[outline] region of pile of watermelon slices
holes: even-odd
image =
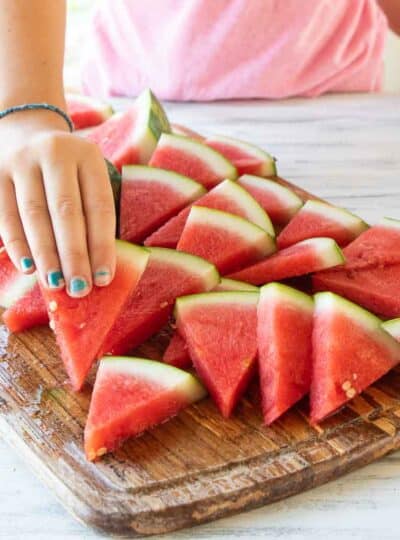
[[[209,394],[223,417],[230,417],[255,376],[259,379],[264,424],[273,424],[304,396],[309,396],[311,424],[319,423],[342,407],[400,362],[400,221],[387,218],[371,227],[351,212],[319,200],[277,176],[275,157],[252,144],[221,135],[205,137],[183,126],[170,123],[161,104],[149,89],[143,92],[126,112],[115,114],[107,104],[81,96],[70,96],[68,102],[75,126],[86,131],[82,134],[99,145],[108,163],[118,215],[116,278],[108,288],[96,288],[84,299],[71,299],[64,290],[53,291],[43,288],[34,275],[22,275],[13,266],[4,247],[0,247],[0,305],[4,310],[2,319],[11,332],[21,332],[47,323],[54,332],[73,391],[81,391],[93,366],[98,368],[84,437],[86,457],[92,461],[117,448],[127,438],[136,436],[176,415],[179,411]],[[160,360],[135,357],[135,349],[150,338],[166,331],[170,338]]]

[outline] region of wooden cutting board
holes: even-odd
[[[10,335],[4,326],[0,326],[0,433],[26,460],[69,510],[81,521],[108,533],[137,536],[167,532],[201,523],[266,504],[321,484],[368,463],[400,446],[400,369],[395,369],[338,413],[317,427],[311,427],[307,420],[307,402],[301,403],[268,428],[263,426],[258,401],[258,392],[255,384],[240,404],[234,418],[223,420],[209,398],[183,411],[178,417],[127,443],[118,451],[95,464],[86,462],[82,447],[82,436],[90,399],[90,385],[81,393],[75,394],[69,388],[52,333],[48,328],[37,329],[17,335]],[[141,355],[158,359],[167,342],[165,334],[161,334],[135,352]]]

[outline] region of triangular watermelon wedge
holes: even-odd
[[[9,257],[4,247],[0,247],[0,307],[7,308],[11,306],[33,288],[37,280],[35,273],[29,274],[24,274],[17,269]]]
[[[149,164],[152,166],[174,171],[189,177],[202,184],[205,188],[210,189],[225,179],[230,179],[235,180],[237,177],[237,171],[233,164],[218,152],[208,146],[197,140],[184,136],[168,134],[164,133],[161,137],[153,154]]]
[[[122,183],[120,209],[120,238],[127,241],[140,243],[148,236],[181,210],[189,204],[204,195],[206,191],[201,184],[179,174],[161,169],[145,166],[129,165],[122,168]]]
[[[85,429],[85,450],[87,458],[92,461],[117,448],[126,438],[138,436],[147,430],[168,420],[189,405],[205,397],[206,393],[205,389],[193,375],[170,366],[141,358],[110,357],[101,359],[93,391],[87,423]]]
[[[311,422],[318,423],[372,384],[400,362],[400,345],[381,327],[382,321],[374,315],[355,304],[331,292],[315,294],[314,327],[313,332],[313,367],[310,397],[311,407]]]
[[[72,298],[63,290],[56,291],[42,287],[42,293],[47,305],[51,326],[54,330],[64,364],[74,390],[80,390],[91,367],[98,356],[98,352],[104,340],[129,296],[136,287],[139,280],[145,269],[149,256],[147,249],[120,241],[116,241],[117,263],[115,277],[108,287],[94,287],[86,297],[80,298]]]
[[[240,177],[237,182],[253,196],[268,214],[273,223],[279,225],[286,225],[300,209],[303,205],[303,201],[293,190],[270,179],[247,174]]]
[[[237,169],[239,175],[248,174],[263,176],[274,176],[277,174],[275,158],[255,145],[233,138],[219,135],[215,135],[206,139],[205,144],[216,150],[230,160]]]
[[[328,237],[332,238],[341,246],[347,245],[369,227],[361,218],[352,214],[346,210],[326,203],[314,200],[308,200],[279,235],[277,240],[279,249],[283,249],[308,238],[317,237]]]
[[[268,232],[271,236],[275,236],[275,232],[269,216],[252,196],[244,189],[235,182],[230,180],[225,180],[211,190],[196,201],[195,205],[219,210],[240,216],[257,225]],[[155,246],[172,248],[176,248],[184,228],[191,209],[191,205],[184,209],[177,215],[171,219],[150,236],[144,242],[146,246]]]
[[[9,330],[14,333],[21,332],[37,326],[47,325],[49,323],[49,319],[47,309],[39,284],[35,283],[31,289],[26,292],[9,307],[2,315],[3,320]]]
[[[66,97],[67,110],[76,130],[84,129],[96,126],[102,123],[112,116],[113,112],[113,108],[108,104],[94,98],[78,94],[68,93]]]
[[[123,354],[133,349],[145,341],[151,336],[161,330],[167,323],[172,313],[176,298],[183,295],[207,291],[213,289],[219,281],[219,275],[215,267],[207,261],[191,255],[163,248],[149,248],[150,256],[147,267],[137,288],[133,291],[123,309],[115,321],[101,349],[101,355],[108,354]]]
[[[276,248],[274,238],[261,228],[240,217],[224,212],[208,208],[193,206],[188,217],[185,227],[176,249],[199,256],[215,264],[221,274],[225,274],[242,268],[261,259],[274,252]]]
[[[298,243],[280,251],[260,262],[233,273],[229,277],[233,279],[240,280],[257,285],[265,284],[270,282],[308,274],[320,270],[328,268],[335,267],[344,263],[343,253],[334,240],[330,238],[313,238]]]
[[[260,297],[258,307],[258,356],[263,413],[265,422],[268,426],[310,391],[312,359],[313,298],[291,287],[276,283],[270,283],[260,289]]]
[[[119,171],[122,166],[128,164],[147,164],[156,146],[162,132],[170,132],[170,126],[166,114],[158,100],[150,90],[144,90],[137,98],[132,106],[125,112],[115,114],[105,122],[89,133],[88,139],[98,144],[104,156],[116,166]]]
[[[216,292],[212,293],[182,297],[177,300],[175,314],[178,327],[180,332],[185,338],[189,348],[189,352],[197,372],[203,381],[224,417],[229,417],[242,394],[245,390],[254,372],[257,350],[257,341],[256,336],[258,292]]]

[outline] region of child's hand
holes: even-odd
[[[64,120],[52,112],[44,111],[17,112],[0,121],[0,235],[13,262],[22,272],[29,273],[36,269],[43,284],[48,287],[60,288],[65,284],[70,296],[85,296],[90,290],[93,282],[98,285],[107,285],[112,279],[115,269],[115,212],[112,192],[104,159],[96,146],[69,133]]]

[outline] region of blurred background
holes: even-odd
[[[85,35],[90,23],[91,10],[96,4],[96,0],[68,0],[68,17],[65,79],[67,87],[75,89],[79,89],[80,85],[79,68],[79,64],[82,53],[82,46],[85,40]],[[400,38],[391,32],[387,41],[385,56],[385,68],[384,91],[391,93],[400,93]]]

